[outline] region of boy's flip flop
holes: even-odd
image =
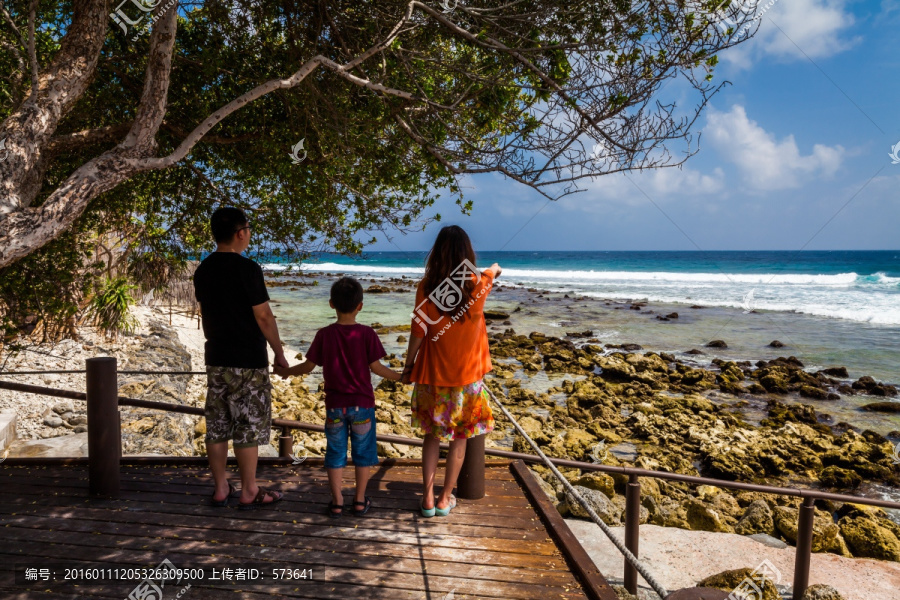
[[[343,513],[343,505],[337,504],[332,501],[329,501],[328,510],[328,516],[334,519],[337,519],[341,517]],[[340,509],[340,512],[335,512],[334,513],[335,509]]]
[[[429,509],[425,509],[421,501],[420,503],[420,510],[423,517],[430,518],[435,516],[436,509],[433,507]]]
[[[257,495],[251,503],[246,503],[240,502],[238,508],[241,510],[252,510],[262,508],[269,507],[281,501],[283,497],[282,493],[261,487],[259,487]],[[269,502],[265,502],[264,499],[266,495],[267,495],[273,499]]]
[[[355,516],[363,516],[368,512],[371,507],[371,501],[369,497],[365,495],[364,502],[353,501],[354,511]]]
[[[214,500],[215,492],[210,498],[210,506],[215,507],[226,507],[228,504],[229,498],[233,497],[238,491],[233,484],[229,483],[229,490],[228,494],[224,499],[220,500]]]

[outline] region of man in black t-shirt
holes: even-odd
[[[266,342],[274,349],[275,366],[288,367],[283,351],[260,265],[240,254],[249,246],[250,226],[245,214],[238,208],[224,207],[216,210],[211,219],[211,226],[218,248],[202,261],[194,275],[195,294],[200,305],[205,342],[205,357],[208,390],[205,409],[207,454],[215,483],[215,490],[211,500],[212,506],[227,506],[228,499],[238,491],[228,482],[226,471],[228,441],[232,441],[242,483],[239,508],[248,509],[268,506],[282,499],[282,493],[257,486],[256,478],[258,447],[269,443],[271,427],[271,387]]]

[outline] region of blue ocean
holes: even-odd
[[[603,298],[736,308],[746,310],[790,312],[871,324],[900,325],[900,250],[893,251],[737,251],[695,252],[616,251],[604,252],[486,252],[478,254],[478,264],[485,266],[497,261],[504,268],[503,283],[544,290],[575,293]],[[299,269],[316,272],[345,272],[361,276],[418,277],[423,271],[426,252],[370,252],[358,258],[321,254],[302,262]],[[269,261],[266,267],[279,270],[289,266]]]

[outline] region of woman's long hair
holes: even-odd
[[[471,266],[475,264],[475,254],[468,236],[460,226],[444,226],[440,231],[431,250],[428,255],[423,280],[424,293],[426,297],[443,284],[446,279],[463,265],[463,261],[467,259]],[[440,305],[436,305],[442,316],[457,312],[457,307],[461,308],[469,305],[476,282],[471,278],[466,278],[465,284],[461,286],[462,293],[460,299],[447,310]],[[453,280],[458,285],[459,281]]]

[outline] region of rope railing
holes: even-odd
[[[628,563],[640,574],[661,598],[666,598],[669,594],[665,587],[660,583],[656,579],[646,566],[642,563],[638,559],[601,519],[596,513],[591,505],[574,488],[571,484],[560,472],[534,441],[524,430],[513,416],[499,400],[490,388],[485,387],[490,396],[517,431],[526,441],[564,487],[567,493],[577,501],[588,514],[593,522],[598,526],[625,558]]]

